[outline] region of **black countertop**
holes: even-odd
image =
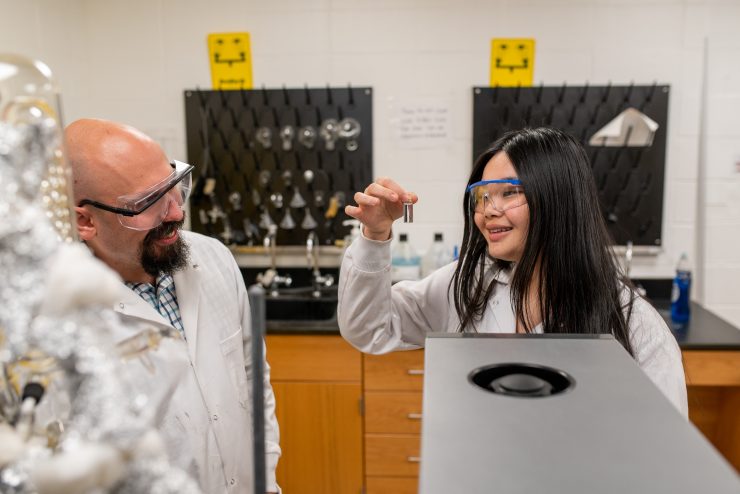
[[[669,302],[657,299],[654,304],[659,312],[663,317],[676,338],[682,350],[740,350],[740,330],[695,302],[691,302],[691,317],[688,323],[682,325],[671,322],[670,315]],[[266,330],[268,334],[339,334],[336,316],[330,319],[318,320],[266,320]]]
[[[740,330],[701,305],[695,302],[691,302],[691,310],[690,319],[687,323],[679,324],[671,321],[669,303],[655,303],[656,308],[666,322],[676,338],[682,350],[740,350]]]
[[[326,320],[266,320],[266,334],[339,334],[339,329],[336,317]]]

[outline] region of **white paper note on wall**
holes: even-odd
[[[389,99],[390,113],[390,124],[394,141],[399,148],[406,148],[421,149],[448,146],[450,138],[450,124],[451,112],[450,103],[447,98],[430,98],[394,99]]]

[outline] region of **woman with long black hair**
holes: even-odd
[[[462,201],[465,226],[459,261],[444,267],[420,281],[405,281],[390,285],[390,243],[392,223],[402,215],[403,202],[416,202],[418,198],[388,178],[380,178],[355,195],[356,206],[346,206],[345,213],[363,222],[363,235],[346,250],[340,273],[338,318],[341,335],[357,348],[368,353],[420,348],[428,332],[565,333],[612,334],[660,389],[685,416],[688,410],[680,349],[664,321],[654,308],[636,293],[629,281],[621,274],[599,206],[596,189],[586,153],[576,140],[560,130],[541,128],[507,132],[477,159]]]

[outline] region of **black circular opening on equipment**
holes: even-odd
[[[523,363],[504,363],[485,366],[473,370],[468,377],[469,381],[475,385],[489,392],[506,396],[534,398],[552,396],[573,388],[575,384],[575,379],[565,372],[554,368],[539,365]]]

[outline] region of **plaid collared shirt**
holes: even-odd
[[[174,279],[171,274],[161,274],[155,281],[155,285],[147,283],[138,283],[126,282],[125,284],[152,306],[179,331],[184,338],[185,336],[184,329],[177,300]]]

